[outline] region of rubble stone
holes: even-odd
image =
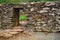
[[[13,4],[12,5],[3,5],[3,8],[1,9],[0,10],[3,10],[3,12],[2,12],[2,19],[0,18],[1,20],[0,21],[2,21],[2,25],[4,28],[5,26],[10,26],[11,25],[12,26],[13,23],[12,20],[13,20],[13,8],[20,8],[20,7],[23,8],[24,11],[27,17],[28,24],[27,25],[33,25],[34,27],[38,27],[38,28],[41,27],[41,29],[45,30],[46,29],[46,30],[55,30],[56,31],[56,29],[58,29],[58,28],[56,28],[57,27],[56,24],[59,24],[58,26],[60,26],[60,16],[59,15],[60,15],[60,9],[59,9],[60,7],[59,7],[59,4],[55,2],[37,3],[36,2],[28,3],[27,5],[25,2],[24,4],[16,5],[15,4],[14,5]],[[1,17],[1,16],[0,16]],[[1,25],[1,24],[0,24]],[[55,24],[55,25],[54,24]],[[52,29],[51,29],[52,28]],[[59,29],[60,29],[60,28]]]

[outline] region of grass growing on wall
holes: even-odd
[[[54,0],[0,0],[0,4],[3,3],[13,3],[18,4],[22,2],[28,2],[33,1],[31,2],[36,1],[37,3],[37,1],[41,2],[46,1],[44,2],[49,1],[56,1]]]
[[[0,0],[0,4],[3,3],[3,4],[6,3],[14,3],[18,4],[22,2],[29,2],[31,0]]]

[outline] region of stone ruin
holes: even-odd
[[[40,30],[44,31],[48,31],[55,32],[60,31],[60,3],[54,2],[48,2],[36,3],[30,2],[32,3],[29,3],[25,4],[27,3],[21,4],[15,4],[1,5],[0,8],[0,28],[5,28],[3,29],[8,28],[12,28],[14,25],[17,26],[19,25],[19,21],[18,20],[17,15],[14,14],[15,10],[14,12],[14,9],[19,10],[21,9],[24,10],[25,13],[27,17],[28,22],[27,27],[27,28],[31,28],[35,30],[36,31]],[[17,21],[17,25],[16,23]],[[15,16],[14,17],[14,15],[15,15]],[[16,18],[16,19],[15,20],[15,18]]]

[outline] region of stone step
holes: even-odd
[[[4,33],[3,32],[3,37],[9,37],[14,36],[12,34]]]
[[[13,32],[20,32],[24,30],[22,29],[14,29],[9,31]]]
[[[16,34],[20,33],[20,32],[25,30],[22,28],[18,28],[20,27],[16,28],[18,27],[11,29],[0,30],[0,36],[6,37],[10,37],[15,35]]]

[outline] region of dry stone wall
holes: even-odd
[[[56,2],[48,2],[44,3],[46,2],[42,3],[35,3],[33,2],[31,3],[24,4],[26,3],[22,4],[18,4],[10,5],[3,5],[2,12],[2,16],[0,16],[1,18],[0,17],[1,20],[0,21],[2,21],[2,28],[6,27],[4,28],[8,27],[8,28],[12,26],[13,22],[11,22],[13,18],[12,19],[13,15],[13,8],[15,7],[20,8],[18,7],[22,8],[21,7],[23,8],[28,20],[27,28],[28,26],[30,29],[30,25],[32,27],[33,25],[33,28],[38,29],[40,29],[44,31],[44,30],[55,31],[53,32],[58,31],[60,31],[60,4]],[[0,24],[1,26],[1,22]]]
[[[28,25],[29,27],[35,26],[33,27],[37,29],[36,30],[40,29],[44,31],[51,31],[55,32],[60,30],[60,21],[59,23],[60,19],[60,8],[59,3],[53,2],[49,2],[51,3],[48,2],[46,3],[41,3],[31,4],[30,6],[30,10],[31,14],[28,15],[29,22]],[[31,26],[29,26],[29,25],[30,25]]]
[[[3,26],[0,27],[4,28],[8,28],[12,26],[12,20],[11,22],[13,15],[12,11],[13,9],[9,6],[11,5],[3,5],[2,8],[1,19],[1,23],[2,21],[1,25]]]
[[[0,28],[2,23],[1,17],[2,19],[2,7],[0,5],[0,15],[1,13],[0,18]]]

